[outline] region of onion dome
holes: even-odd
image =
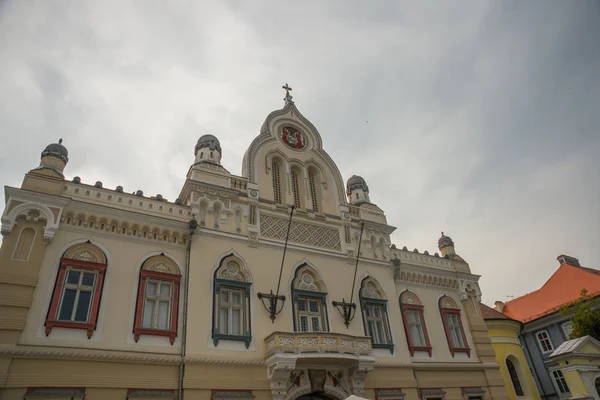
[[[354,175],[348,179],[347,184],[347,194],[349,195],[353,190],[360,189],[369,194],[369,190],[365,180],[361,177],[356,175]]]
[[[41,159],[48,156],[52,156],[60,159],[66,164],[68,161],[68,151],[65,146],[62,145],[62,139],[59,139],[58,143],[53,143],[48,145],[41,154]]]
[[[438,248],[441,250],[447,247],[454,247],[454,243],[450,237],[449,236],[445,236],[443,232],[442,231],[442,235],[438,241]]]
[[[196,145],[195,148],[195,155],[198,153],[199,149],[207,147],[211,150],[216,150],[220,152],[218,153],[222,153],[222,152],[219,140],[213,135],[209,134],[208,134],[201,136]]]

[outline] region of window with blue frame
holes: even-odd
[[[372,345],[373,348],[387,348],[392,354],[394,347],[389,326],[389,320],[387,310],[387,299],[378,282],[370,276],[362,280],[359,295],[365,331],[365,334],[371,337]]]
[[[228,340],[243,341],[248,349],[252,339],[250,321],[250,288],[252,283],[249,271],[245,268],[242,260],[241,260],[233,254],[222,259],[220,266],[215,273],[214,286],[214,297],[213,302],[214,306],[213,317],[213,342],[215,346],[218,346],[220,340]]]
[[[294,322],[294,330],[297,332],[325,332],[329,331],[326,304],[326,299],[327,293],[326,288],[317,271],[307,264],[305,264],[297,268],[294,279],[292,282],[292,291]]]

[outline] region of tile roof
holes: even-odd
[[[506,302],[502,312],[507,316],[525,323],[539,318],[557,311],[563,306],[571,303],[580,298],[580,293],[583,288],[587,289],[589,295],[593,297],[600,296],[600,271],[595,269],[583,267],[579,267],[563,263],[541,288],[525,295]]]
[[[480,304],[483,319],[486,320],[495,320],[502,319],[511,320],[513,319],[503,314],[484,304]]]

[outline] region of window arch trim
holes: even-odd
[[[452,357],[454,357],[456,353],[466,353],[468,357],[470,357],[471,349],[470,351],[465,333],[463,322],[461,316],[461,311],[454,300],[447,296],[443,296],[438,300],[439,311],[447,341]],[[458,322],[458,328],[460,331],[460,338],[462,338],[463,346],[457,345],[452,338],[451,328],[449,323],[449,319],[453,319],[454,323]]]
[[[302,318],[306,318],[307,326],[310,326],[309,332],[314,331],[312,327],[313,319],[319,319],[319,332],[329,332],[330,328],[327,306],[327,289],[317,269],[307,262],[303,262],[295,270],[294,278],[291,285],[292,300],[293,322],[294,332],[303,332],[302,327]],[[304,315],[306,310],[312,311],[311,304],[318,303],[318,311],[314,311],[312,315]],[[304,286],[301,280],[305,272],[313,277],[310,283],[304,282]],[[307,290],[311,285],[315,286],[316,290]],[[304,304],[305,310],[300,309]]]
[[[61,258],[50,304],[45,323],[45,333],[47,337],[55,327],[81,329],[86,331],[88,339],[92,336],[97,326],[98,315],[104,283],[107,263],[98,263],[62,257]],[[60,305],[66,289],[68,272],[73,269],[90,272],[94,272],[96,276],[92,290],[88,314],[87,322],[67,321],[59,319]],[[73,245],[64,254],[69,254],[70,249],[78,245]],[[75,308],[75,301],[73,306]]]
[[[359,290],[359,301],[360,301],[364,332],[366,336],[371,336],[372,348],[381,348],[388,349],[392,355],[394,350],[393,338],[391,334],[387,304],[388,302],[383,291],[378,282],[373,278],[368,276],[362,280],[360,289]],[[381,318],[382,326],[378,326],[377,329],[381,329],[385,339],[383,343],[375,343],[375,340],[369,331],[369,317],[367,312],[367,308],[371,308],[371,313],[378,308],[381,312]],[[368,292],[366,289],[369,284],[374,285],[373,289],[377,298],[373,296],[367,296]]]
[[[148,257],[142,263],[139,274],[138,289],[135,310],[135,314],[133,332],[135,342],[138,342],[141,335],[159,336],[168,337],[171,345],[173,345],[178,333],[178,321],[181,275],[181,270],[175,261],[162,253]],[[143,326],[144,307],[146,300],[146,291],[148,280],[171,283],[173,289],[170,294],[170,304],[168,320],[170,326],[166,329],[148,328]],[[161,262],[169,264],[166,269],[176,273],[162,272],[163,268],[156,267]]]
[[[250,305],[252,278],[248,270],[244,261],[238,256],[234,252],[222,257],[217,268],[215,269],[213,277],[213,304],[212,335],[214,347],[217,347],[220,340],[226,340],[243,341],[247,350],[252,342],[251,323],[251,309]],[[221,332],[220,320],[223,303],[221,301],[225,291],[230,296],[236,292],[240,293],[240,301],[241,303],[237,309],[241,310],[240,316],[241,320],[241,334],[233,334]],[[231,262],[237,264],[238,270],[237,272],[224,273]],[[228,315],[233,312],[233,305],[231,301],[226,303],[231,309],[228,308]]]
[[[417,295],[406,289],[400,296],[400,304],[404,328],[408,346],[408,347],[412,357],[416,351],[427,352],[430,357],[432,356],[432,348],[424,315],[424,308]],[[420,322],[425,340],[425,346],[415,345],[410,331],[409,322],[409,313],[420,318]],[[413,301],[413,303],[409,303],[408,301]]]

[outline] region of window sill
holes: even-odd
[[[213,344],[217,347],[220,340],[226,340],[241,341],[245,342],[246,349],[248,349],[250,345],[252,337],[251,335],[230,335],[215,333],[213,333]]]
[[[141,328],[134,328],[133,332],[134,334],[134,339],[137,343],[141,335],[162,336],[169,337],[170,344],[173,345],[177,335],[177,331],[170,331],[153,329]]]
[[[432,355],[432,347],[421,347],[409,346],[409,350],[411,354],[411,356],[414,356],[414,353],[418,351],[423,352],[427,352],[430,358]]]
[[[96,324],[92,323],[72,322],[68,321],[50,320],[45,321],[45,333],[47,337],[51,332],[54,327],[68,328],[75,329],[79,329],[86,330],[88,339],[90,339],[96,327]]]
[[[468,357],[470,357],[471,349],[469,348],[450,348],[450,350],[452,357],[454,357],[456,353],[466,353]]]
[[[389,350],[391,354],[393,354],[394,348],[394,344],[372,344],[372,348],[376,348],[387,349]]]

